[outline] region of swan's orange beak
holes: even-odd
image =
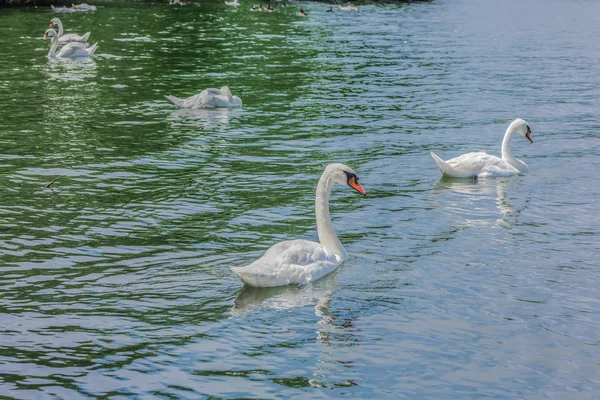
[[[46,34],[44,34],[43,39],[47,39],[48,35]]]
[[[49,28],[52,28],[53,24],[52,21],[49,26]]]
[[[366,192],[357,181],[355,176],[352,176],[348,181],[348,185],[350,186],[361,194],[366,196]]]
[[[525,133],[527,134],[525,135],[528,140],[532,143],[533,143],[533,141],[531,137],[531,130],[529,130]]]

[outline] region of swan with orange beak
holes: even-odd
[[[349,167],[343,164],[330,164],[326,168],[317,185],[315,204],[317,230],[319,242],[315,242],[301,239],[284,241],[273,246],[265,252],[263,256],[248,266],[230,268],[244,284],[257,287],[268,287],[281,286],[293,284],[302,285],[312,282],[328,274],[334,270],[347,258],[348,254],[339,240],[332,225],[329,210],[329,199],[332,188],[335,184],[346,185],[366,196],[366,192],[360,184],[357,174]]]

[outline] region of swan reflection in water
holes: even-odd
[[[178,109],[172,112],[169,119],[172,121],[186,122],[186,125],[189,124],[201,126],[206,126],[218,124],[225,125],[229,124],[230,120],[242,111],[238,109],[228,109],[224,108],[210,109],[185,109]]]
[[[463,195],[468,195],[468,197],[461,197],[461,201],[457,203],[457,208],[467,208],[469,216],[468,225],[480,225],[489,220],[489,209],[478,206],[468,207],[482,201],[490,200],[495,196],[495,203],[499,213],[499,217],[495,221],[495,226],[505,228],[509,228],[515,223],[516,219],[522,210],[511,205],[508,199],[508,189],[509,183],[513,188],[518,181],[514,177],[468,181],[457,179],[444,177],[436,184],[435,191],[448,190]],[[481,214],[482,208],[485,215]]]
[[[305,286],[300,287],[293,285],[263,288],[244,285],[233,302],[233,307],[231,311],[232,316],[242,316],[253,310],[264,309],[270,309],[283,310],[298,307],[302,307],[310,305],[315,305],[315,315],[322,316],[326,313],[331,297],[338,287],[337,279],[338,271],[335,271],[320,279]]]
[[[350,356],[339,358],[339,354],[330,351],[331,346],[343,347],[360,345],[361,341],[358,328],[356,324],[357,317],[344,306],[332,307],[332,298],[339,288],[338,277],[341,270],[337,269],[331,273],[305,286],[299,287],[294,285],[264,288],[245,286],[241,289],[234,301],[231,313],[232,318],[242,317],[254,311],[257,315],[262,316],[262,310],[269,309],[278,311],[302,307],[314,306],[314,312],[317,318],[314,341],[320,345],[316,358],[318,374],[314,374],[309,380],[309,384],[314,387],[323,387],[332,384],[342,386],[355,386],[359,384],[349,378],[354,375],[355,362]],[[347,372],[349,376],[347,380],[343,377]]]
[[[84,57],[75,59],[65,58],[49,58],[44,70],[44,74],[50,79],[66,81],[82,81],[88,78],[94,78],[97,74],[97,67],[96,62],[92,59]]]

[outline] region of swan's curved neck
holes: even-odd
[[[522,172],[527,172],[528,168],[526,164],[511,155],[510,148],[510,143],[514,130],[512,126],[509,126],[506,131],[502,144],[501,153],[502,159],[517,169]]]
[[[54,35],[53,35],[51,39],[52,41],[50,49],[48,53],[48,57],[52,57],[52,58],[56,57],[56,52],[58,45],[58,37]]]
[[[332,225],[329,210],[329,201],[330,193],[334,183],[329,174],[324,173],[321,177],[317,185],[315,206],[317,227],[319,242],[330,251],[338,255],[343,259],[347,258],[347,253],[343,246],[337,237]]]
[[[63,36],[64,32],[63,26],[61,21],[60,20],[56,20],[54,24],[58,26],[58,37],[59,37]]]

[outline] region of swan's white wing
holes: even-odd
[[[482,177],[491,176],[509,176],[518,173],[519,171],[501,158],[490,155],[484,152],[471,152],[446,161],[456,172],[470,176],[478,176]]]
[[[59,57],[67,58],[68,57],[81,57],[88,56],[87,48],[85,44],[80,42],[73,42],[67,44],[61,48],[57,55]]]
[[[293,284],[304,284],[316,280],[334,270],[342,261],[341,257],[329,251],[319,243],[303,240],[293,240],[278,243],[269,249],[260,259],[245,267],[235,267],[231,270],[247,285],[261,287],[269,287]]]
[[[89,36],[89,31],[86,35],[82,36],[75,34],[69,33],[71,34],[65,34],[59,37],[59,42],[60,44],[72,42],[86,42]]]
[[[234,106],[227,96],[221,95],[217,96],[213,96],[212,101],[215,107],[226,108],[230,108]]]
[[[181,107],[184,108],[196,109],[203,108],[209,108],[209,104],[212,97],[208,90],[203,90],[202,92],[186,99],[185,98]]]

